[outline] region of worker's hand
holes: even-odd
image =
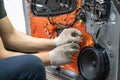
[[[73,54],[75,53],[79,53],[79,45],[76,43],[70,43],[60,46],[56,47],[56,48],[49,52],[50,61],[51,65],[58,66],[66,64],[71,63]]]
[[[63,30],[61,34],[56,38],[55,37],[54,41],[57,47],[58,46],[63,45],[64,44],[73,42],[76,43],[80,43],[82,40],[80,37],[82,34],[80,31],[74,28],[71,28]]]

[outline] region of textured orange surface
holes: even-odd
[[[46,38],[55,38],[55,37],[57,34],[55,30],[58,26],[50,24],[48,18],[46,17],[40,16],[42,17],[38,16],[40,17],[36,16],[34,16],[31,11],[30,9],[30,15],[29,13],[30,19],[30,23],[31,29],[30,27],[31,31],[31,35],[35,37]],[[74,19],[76,15],[76,10],[74,10],[74,11],[68,14],[65,14],[53,17],[50,17],[50,20],[58,23],[62,25],[64,26],[62,27],[66,26],[66,25],[71,23]],[[81,0],[77,0],[78,4],[77,2],[77,8],[76,9],[80,7],[81,7]]]
[[[31,35],[35,37],[44,38],[49,38],[51,39],[56,37],[57,35],[56,31],[55,30],[56,28],[57,30],[58,26],[53,25],[49,23],[48,18],[44,17],[38,17],[37,15],[37,17],[33,15],[31,11],[30,10],[30,15],[29,13],[30,19],[30,25]],[[84,42],[80,43],[81,48],[80,49],[80,50],[85,47],[88,46],[93,46],[94,44],[92,37],[90,34],[86,33],[86,27],[84,23],[82,23],[78,20],[71,28],[76,28],[82,32],[83,33],[82,37],[83,41]],[[76,15],[76,10],[74,10],[74,11],[68,14],[63,14],[58,16],[52,17],[50,17],[50,20],[63,25],[63,27],[72,22],[73,22],[74,19]],[[73,57],[72,62],[73,63],[62,66],[61,67],[75,72],[78,73],[77,64],[78,54],[75,54]],[[77,7],[76,9],[81,7],[81,4],[82,0],[77,0],[78,4],[77,2]],[[81,11],[77,12],[80,13],[80,12]]]

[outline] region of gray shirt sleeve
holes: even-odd
[[[5,18],[3,17],[7,16],[5,8],[4,9],[4,4],[3,0],[0,0],[0,19]]]

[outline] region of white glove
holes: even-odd
[[[56,48],[49,52],[50,61],[51,65],[56,66],[58,66],[66,64],[71,63],[73,54],[76,53],[80,52],[79,51],[79,45],[76,43],[70,43],[60,46],[56,47]]]
[[[74,42],[75,43],[79,43],[83,40],[79,37],[83,34],[81,32],[75,28],[71,28],[63,30],[61,34],[56,38],[55,37],[54,41],[57,47],[58,46],[63,45],[64,44]]]

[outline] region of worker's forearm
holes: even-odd
[[[40,52],[36,54],[31,54],[34,55],[41,59],[45,65],[45,66],[49,66],[50,64],[50,59],[49,54],[46,50],[45,52]]]
[[[6,48],[18,51],[27,52],[37,52],[41,50],[50,50],[54,48],[55,48],[56,45],[55,44],[53,41],[53,40],[48,39],[34,38],[23,33],[16,31],[13,27],[13,26],[9,20],[9,18],[7,17],[5,17],[1,19],[0,22],[0,35],[2,38],[3,44],[4,42],[5,48]]]
[[[40,53],[31,54],[27,54],[29,55],[33,55],[37,57],[42,60],[45,65],[46,66],[50,65],[50,61],[48,52],[38,52]],[[26,55],[25,53],[17,52],[10,51],[4,50],[4,51],[0,53],[0,59],[3,59],[16,56],[25,55]]]
[[[48,39],[38,38],[32,37],[28,35],[22,34],[24,33],[18,32],[16,31],[14,35],[8,36],[4,39],[4,44],[6,48],[18,51],[27,52],[37,52],[42,50],[46,50],[44,51],[49,50],[50,50],[56,47],[56,46],[53,40],[52,39]]]
[[[4,50],[5,51],[1,51],[0,55],[0,59],[3,59],[16,56],[25,55],[24,53],[16,52],[15,52]]]

